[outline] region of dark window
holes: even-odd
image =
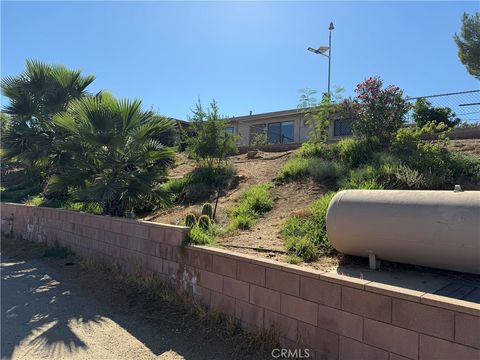
[[[338,119],[334,121],[334,136],[347,136],[352,135],[352,130],[351,123],[352,123],[351,119]]]
[[[255,125],[251,125],[250,128],[250,134],[249,143],[251,143],[254,138],[257,134],[265,134],[266,132],[266,124],[257,124]]]
[[[288,122],[268,123],[268,132],[267,132],[269,144],[286,144],[294,142],[294,124],[293,120]]]

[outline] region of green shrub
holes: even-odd
[[[302,179],[309,175],[309,169],[308,171],[309,164],[309,160],[305,158],[294,158],[287,161],[282,167],[280,171],[280,176],[279,176],[281,180],[289,181],[293,181]]]
[[[285,181],[292,181],[299,180],[310,177],[317,181],[332,181],[336,180],[343,175],[344,169],[342,165],[335,162],[315,157],[307,158],[302,158],[298,157],[290,160],[285,163],[281,169],[279,179]]]
[[[212,230],[206,230],[201,228],[198,224],[194,224],[190,231],[188,238],[188,242],[193,244],[200,245],[204,245],[213,244],[215,239],[215,238],[214,234]]]
[[[250,145],[253,146],[260,146],[267,145],[268,143],[268,138],[266,133],[256,133],[250,142]]]
[[[270,194],[271,184],[258,184],[252,186],[246,190],[240,199],[240,203],[235,207],[231,211],[232,224],[231,225],[233,229],[249,229],[255,222],[259,218],[263,216],[263,214],[271,210],[274,202]]]
[[[355,169],[350,170],[348,180],[342,184],[342,188],[347,189],[380,189],[383,187],[378,182],[378,175],[379,171],[377,167],[370,165],[366,165]]]
[[[232,224],[233,229],[237,229],[246,230],[250,229],[254,223],[255,223],[256,219],[253,215],[245,213],[240,213],[236,215],[235,215],[233,219]]]
[[[208,199],[213,195],[215,190],[210,184],[206,183],[191,183],[186,186],[184,196],[182,201],[186,203],[193,204],[198,203]]]
[[[322,181],[334,181],[341,177],[344,173],[344,169],[341,164],[337,164],[336,162],[314,158],[309,159],[309,175],[315,180],[319,182]]]
[[[171,179],[162,185],[162,189],[170,195],[170,199],[172,203],[179,203],[183,202],[190,203],[195,203],[209,199],[219,189],[232,189],[238,185],[238,179],[236,175],[236,171],[234,167],[228,165],[217,168],[213,167],[198,167],[181,179]]]
[[[37,206],[41,206],[44,202],[45,200],[43,196],[39,195],[29,197],[26,201],[25,199],[25,204],[30,205]]]
[[[307,142],[302,145],[298,151],[298,156],[305,158],[313,158],[311,157],[320,158],[326,160],[335,160],[338,156],[338,148],[333,144],[315,143]]]
[[[354,168],[359,166],[368,163],[373,159],[374,151],[378,144],[375,140],[371,139],[362,139],[346,138],[348,139],[343,139],[335,143],[335,148],[336,146],[339,155],[339,159],[350,168]]]
[[[163,184],[162,185],[162,189],[169,194],[171,202],[174,203],[180,202],[185,196],[186,188],[188,184],[188,177],[183,177],[185,178],[180,178],[170,179]]]
[[[288,254],[294,257],[294,259],[299,258],[306,262],[310,262],[316,260],[319,255],[319,250],[313,242],[306,237],[290,237],[286,239],[285,243]]]
[[[476,183],[480,182],[480,155],[462,153],[460,152],[452,152],[448,154],[447,161],[450,169],[453,175],[453,180],[456,184],[469,183]]]
[[[285,241],[287,252],[291,255],[302,257],[304,261],[311,261],[322,254],[329,254],[334,250],[327,237],[326,228],[326,217],[328,206],[335,193],[329,193],[324,196],[310,205],[310,213],[305,217],[301,217],[293,215],[287,219],[282,228],[282,235]]]

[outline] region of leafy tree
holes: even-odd
[[[405,122],[405,116],[410,107],[409,103],[403,98],[403,93],[397,86],[389,86],[382,89],[383,83],[379,77],[371,77],[355,87],[355,91],[357,95],[351,108],[352,112],[352,130],[355,135],[369,139],[377,139],[381,145],[388,145],[395,136],[396,132]]]
[[[103,213],[116,216],[125,216],[128,211],[139,210],[166,202],[167,194],[159,187],[166,177],[168,168],[173,162],[174,150],[161,142],[165,135],[171,132],[172,122],[153,116],[152,112],[141,111],[141,101],[118,100],[109,94],[101,94],[98,96],[72,101],[67,111],[53,116],[54,125],[61,127],[67,133],[67,138],[60,143],[60,147],[68,156],[68,161],[61,173],[51,178],[48,185],[48,189],[57,190],[69,189],[72,196],[86,203],[99,204],[103,209]]]
[[[301,94],[298,107],[297,107],[305,116],[305,124],[311,129],[309,135],[309,141],[313,143],[327,143],[329,138],[329,129],[336,106],[341,100],[341,96],[342,88],[338,88],[333,96],[327,92],[323,94],[321,102],[317,103],[316,97],[314,97],[317,92],[309,88],[300,90]]]
[[[454,40],[458,48],[458,55],[460,60],[466,67],[469,73],[478,79],[480,79],[480,14],[478,12],[471,16],[466,13],[463,14],[461,31],[460,35],[454,34]]]
[[[237,153],[238,149],[236,144],[237,136],[229,133],[226,130],[228,123],[220,118],[215,100],[210,103],[210,107],[205,111],[202,106],[200,100],[198,100],[193,111],[193,115],[190,120],[192,124],[192,134],[187,140],[187,150],[192,157],[205,164],[209,173],[219,173],[229,154]],[[220,181],[217,185],[217,191],[213,216],[215,218],[220,195],[223,189],[229,187],[229,181]]]
[[[3,95],[9,99],[9,104],[3,109],[10,117],[9,126],[2,134],[3,161],[15,161],[19,167],[27,169],[35,167],[41,173],[44,185],[52,174],[58,173],[63,164],[64,154],[57,144],[57,140],[64,138],[65,132],[52,121],[53,115],[67,109],[69,102],[87,95],[86,89],[94,80],[94,76],[82,76],[80,71],[68,69],[61,65],[51,65],[35,60],[27,60],[25,71],[19,75],[2,79],[1,86]]]
[[[426,99],[420,98],[415,103],[413,107],[413,119],[417,126],[422,127],[431,122],[438,123],[436,124],[442,123],[451,128],[457,126],[461,121],[450,108],[446,107],[432,107],[430,102]]]
[[[223,120],[221,120],[218,111],[218,107],[214,99],[209,108],[205,111],[202,106],[200,101],[198,101],[193,111],[193,115],[190,119],[192,126],[192,135],[187,140],[187,150],[192,157],[203,162],[209,167],[219,166],[226,158],[229,154],[239,152],[236,143],[237,136],[227,133],[226,128],[228,124]]]

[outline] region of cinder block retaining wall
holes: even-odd
[[[282,344],[291,348],[306,347],[314,350],[317,359],[383,359],[387,360],[414,359],[480,360],[480,306],[476,304],[358,279],[303,268],[264,259],[255,259],[248,256],[210,247],[182,246],[182,241],[188,232],[188,228],[133,220],[98,216],[62,210],[1,203],[2,231],[36,241],[56,240],[84,257],[99,257],[109,262],[116,262],[128,268],[140,263],[146,270],[159,273],[165,280],[172,281],[191,293],[206,306],[233,316],[250,329],[267,328],[275,323],[281,334]]]

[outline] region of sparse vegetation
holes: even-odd
[[[283,227],[282,232],[289,255],[300,258],[307,262],[315,260],[320,255],[328,255],[332,253],[333,249],[327,237],[326,228],[326,215],[328,206],[335,193],[329,193],[311,204],[309,211],[305,211],[303,214],[297,213],[288,218]]]
[[[280,170],[279,180],[288,181],[304,179],[306,177],[310,177],[319,182],[323,181],[335,183],[336,180],[341,177],[344,171],[342,166],[332,161],[314,157],[304,158],[298,157],[288,161]]]
[[[265,213],[269,211],[273,208],[273,199],[270,193],[271,185],[269,184],[257,184],[259,185],[254,185],[247,189],[241,198],[240,203],[231,210],[231,226],[233,230],[238,229],[250,229],[257,219],[261,217]]]
[[[215,243],[215,231],[210,225],[206,228],[202,226],[200,221],[199,221],[193,225],[190,230],[190,233],[188,238],[188,242],[192,244],[199,245],[211,245]]]
[[[236,175],[236,171],[234,167],[229,165],[219,167],[208,167],[200,166],[182,178],[178,179],[171,179],[164,183],[162,187],[165,192],[169,194],[172,203],[196,203],[210,199],[221,188],[220,192],[235,188],[238,184],[238,179]]]

